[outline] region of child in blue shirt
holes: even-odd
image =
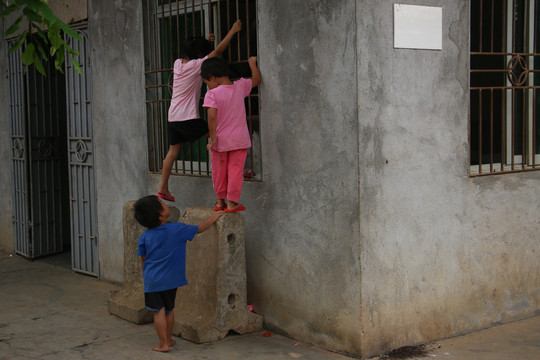
[[[206,220],[198,225],[190,225],[179,222],[173,223],[166,223],[170,213],[170,208],[163,203],[156,195],[140,198],[134,205],[136,220],[142,225],[148,228],[139,238],[137,255],[141,257],[141,264],[143,271],[145,302],[145,307],[154,313],[154,323],[160,344],[151,349],[160,352],[167,352],[175,342],[172,338],[172,332],[174,321],[174,309],[177,287],[187,285],[185,273],[185,258],[186,242],[192,240],[196,234],[204,232],[226,212],[220,211],[213,214]]]

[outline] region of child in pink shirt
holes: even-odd
[[[199,104],[202,84],[200,73],[202,62],[208,58],[219,56],[228,46],[233,36],[241,30],[242,22],[237,20],[223,40],[211,52],[211,42],[214,38],[213,34],[209,35],[209,40],[199,37],[191,37],[186,40],[185,57],[174,61],[174,76],[172,97],[168,115],[169,149],[162,166],[162,180],[156,196],[165,200],[174,202],[176,198],[169,192],[168,183],[173,164],[178,158],[181,145],[185,142],[193,142],[204,135],[208,135],[208,124],[199,117]]]
[[[208,111],[209,140],[207,148],[211,153],[212,178],[217,200],[215,204],[215,210],[224,210],[229,213],[246,210],[239,201],[243,183],[243,172],[247,153],[247,149],[251,147],[251,141],[246,119],[244,100],[250,93],[251,89],[259,85],[261,81],[261,76],[256,64],[256,57],[250,57],[248,61],[252,74],[252,79],[242,78],[233,82],[228,75],[228,65],[223,61],[217,58],[208,59],[203,62],[201,69],[201,77],[210,90],[206,93],[203,105]]]

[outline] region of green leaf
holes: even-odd
[[[44,76],[46,76],[45,70],[41,61],[37,53],[34,53],[34,65],[38,71],[39,72]]]
[[[65,47],[68,53],[72,55],[79,56],[79,51],[75,50],[74,50],[66,44]]]
[[[64,48],[60,48],[57,53],[55,57],[55,68],[59,70],[63,73],[63,66],[65,59],[65,53]]]
[[[33,44],[29,44],[25,49],[22,55],[21,56],[21,60],[24,65],[27,66],[31,65],[33,63],[35,51],[35,48]]]
[[[47,35],[51,45],[51,52],[54,47],[57,50],[63,46],[62,43],[63,41],[60,35],[60,34],[52,32],[48,32]],[[52,52],[51,55],[53,55]]]
[[[50,43],[49,42],[46,35],[45,34],[42,30],[33,24],[32,25],[37,33],[44,42],[46,44]]]
[[[41,58],[45,60],[46,61],[48,61],[47,55],[41,44],[38,42],[36,42],[37,48],[41,56]]]
[[[76,71],[81,75],[82,75],[82,71],[79,64],[74,57],[71,57],[71,62],[75,70]]]
[[[23,16],[21,16],[6,30],[5,35],[8,36],[12,34],[18,30],[21,22],[23,20]]]
[[[47,19],[51,24],[60,21],[54,14],[53,12],[47,4],[39,0],[25,0],[25,1],[28,5],[26,6],[31,6],[31,8],[41,13],[45,19]]]
[[[40,23],[42,22],[42,17],[36,13],[36,12],[31,9],[27,7],[26,6],[23,10],[23,14],[26,15],[27,18],[33,22]]]
[[[26,31],[24,31],[19,37],[17,41],[10,47],[9,52],[10,53],[12,53],[20,48],[22,45],[23,44],[28,32]]]
[[[50,24],[52,25],[48,26],[48,34],[51,34],[57,37],[60,37],[60,29],[57,24]],[[47,35],[50,36],[52,35]]]
[[[59,20],[57,23],[62,30],[64,30],[65,33],[75,39],[82,41],[82,37],[79,34],[66,24]]]

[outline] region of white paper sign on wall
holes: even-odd
[[[394,48],[424,49],[437,50],[442,50],[442,8],[438,7],[398,4],[394,4]]]

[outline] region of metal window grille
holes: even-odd
[[[538,124],[539,118],[536,105],[540,103],[540,75],[536,75],[540,68],[540,55],[538,51],[539,30],[537,24],[539,9],[537,0],[471,0],[470,73],[470,123],[469,132],[470,154],[470,175],[473,176],[526,171],[539,169],[540,135]]]
[[[168,150],[169,144],[167,129],[167,119],[171,96],[173,75],[172,68],[175,60],[182,57],[185,39],[190,36],[199,36],[206,37],[212,32],[215,36],[215,46],[225,36],[235,21],[239,18],[243,23],[243,30],[234,37],[226,51],[220,56],[230,64],[231,79],[251,76],[247,61],[248,57],[256,55],[256,0],[187,0],[183,1],[163,0],[147,0],[143,2],[144,8],[145,58],[145,80],[150,172],[159,173]],[[211,176],[211,169],[209,155],[206,149],[207,139],[204,137],[192,143],[184,143],[181,148],[178,160],[173,164],[172,175]],[[261,179],[259,116],[259,90],[255,88],[245,102],[248,127],[252,140],[252,148],[248,150],[248,156],[246,162],[246,179]],[[200,105],[200,115],[206,122],[208,113],[202,107],[206,87],[203,83]]]

